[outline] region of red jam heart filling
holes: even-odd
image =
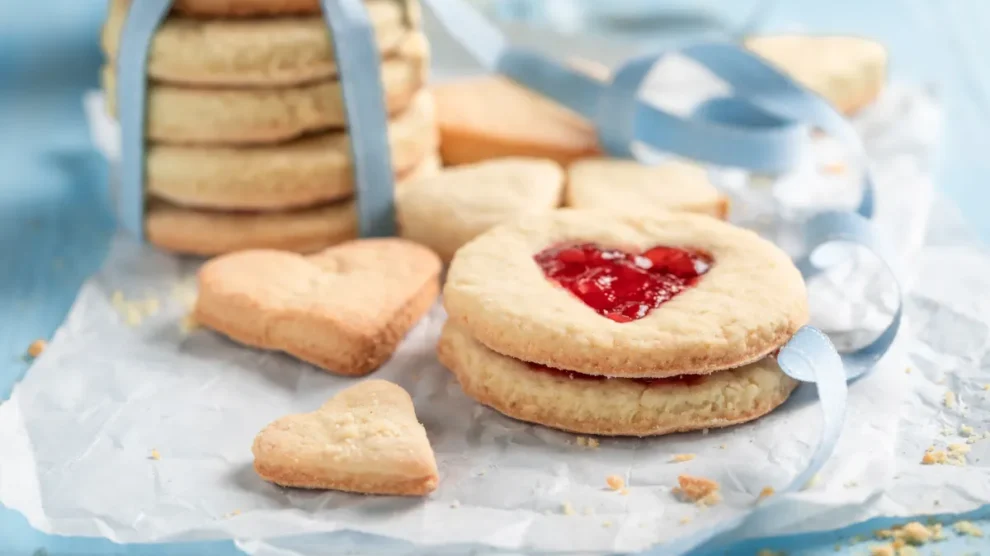
[[[697,283],[700,276],[707,272],[712,263],[711,257],[698,251],[662,246],[654,247],[637,256],[618,249],[605,248],[593,243],[553,246],[538,253],[533,257],[548,279],[565,288],[598,313],[616,322],[623,323],[643,318],[651,311]]]
[[[652,386],[655,385],[674,385],[693,386],[702,383],[705,379],[705,375],[676,375],[676,376],[657,378],[642,378],[626,379]],[[599,381],[611,379],[611,377],[596,375],[589,375],[565,370],[557,369],[536,363],[526,362],[530,369],[558,376],[576,380],[588,380]]]

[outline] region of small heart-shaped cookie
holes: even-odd
[[[306,257],[292,253],[270,250],[249,250],[221,256],[206,263],[198,273],[199,293],[195,313],[198,322],[247,345],[284,351],[331,372],[352,376],[364,375],[382,365],[392,354],[404,336],[431,306],[438,293],[441,264],[437,256],[426,248],[404,239],[357,239]]]
[[[417,420],[411,398],[401,387],[383,380],[369,380],[343,390],[314,412],[283,417],[270,424],[257,435],[252,448],[255,470],[263,479],[283,486],[316,489],[331,489],[369,494],[424,495],[435,490],[438,483],[438,473],[434,455],[423,427]]]

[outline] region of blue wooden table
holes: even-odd
[[[106,3],[86,0],[42,0],[34,2],[0,2],[0,400],[7,397],[13,384],[29,369],[25,350],[34,339],[50,337],[67,312],[82,281],[97,269],[105,254],[114,227],[107,206],[107,172],[103,161],[90,143],[81,108],[81,92],[97,85],[97,70],[102,61],[95,38]],[[964,207],[965,214],[985,239],[990,238],[990,220],[983,216],[990,203],[990,189],[983,184],[990,163],[990,64],[983,59],[990,47],[990,3],[980,0],[940,2],[922,0],[824,1],[779,1],[766,21],[766,29],[833,31],[863,34],[883,41],[891,49],[894,79],[934,83],[946,107],[946,131],[938,185]],[[42,548],[49,554],[141,553],[186,554],[203,552],[185,545],[167,547],[118,547],[106,541],[56,538],[33,531],[18,513],[0,507],[0,554],[31,554]],[[837,542],[853,554],[847,539],[889,525],[891,521],[877,520],[840,531],[750,542],[734,547],[731,553],[752,554],[763,548],[813,554],[834,554]],[[960,554],[990,549],[971,538],[934,546],[943,554]],[[984,509],[972,515],[990,532],[990,510]],[[224,543],[212,547],[218,552],[232,552],[232,546]],[[727,11],[735,4],[725,2]]]

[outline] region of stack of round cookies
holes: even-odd
[[[330,35],[317,0],[176,0],[172,12],[155,33],[148,55],[146,186],[147,190],[146,229],[149,242],[171,251],[208,255],[249,248],[276,248],[308,253],[356,236],[357,226],[352,200],[355,189],[344,102]],[[438,140],[433,99],[425,88],[430,60],[417,0],[365,0],[381,55],[382,80],[389,120],[388,136],[397,181],[431,172],[439,167]],[[108,62],[102,75],[109,113],[116,114],[115,60],[130,0],[112,0],[102,39]]]
[[[442,298],[449,317],[437,348],[440,361],[453,371],[467,395],[512,417],[570,431],[595,434],[641,436],[725,426],[761,417],[785,401],[797,384],[778,367],[774,354],[809,318],[803,278],[785,253],[754,233],[707,216],[688,213],[621,215],[607,212],[563,209],[497,226],[458,250],[450,267]]]

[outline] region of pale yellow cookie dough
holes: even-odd
[[[872,103],[879,95],[885,84],[887,70],[888,54],[883,45],[869,39],[850,36],[810,35],[772,35],[749,38],[745,42],[745,46],[788,74],[799,83],[828,100],[841,112],[851,114]]]
[[[548,211],[560,205],[564,174],[560,166],[550,160],[526,158],[506,158],[446,169],[435,175],[423,179],[406,181],[396,194],[397,219],[401,236],[430,247],[445,261],[449,261],[459,247],[493,226],[504,221]]]
[[[670,212],[653,215],[620,215],[603,211],[564,209],[494,227],[459,250],[449,268],[443,298],[450,320],[492,350],[519,359],[589,374],[632,377],[655,377],[708,373],[757,361],[785,343],[808,319],[808,303],[803,278],[787,254],[755,233],[703,215]],[[568,243],[594,243],[638,253],[658,245],[699,250],[712,256],[712,265],[697,283],[636,321],[619,323],[603,317],[566,290],[548,281],[532,257],[547,247]]]
[[[252,449],[255,470],[264,479],[284,486],[319,489],[331,489],[370,494],[403,495],[424,495],[436,489],[439,479],[435,457],[423,426],[418,422],[410,396],[399,386],[383,380],[368,380],[350,387],[337,394],[315,412],[283,417],[270,424],[256,436]]]
[[[303,253],[310,253],[356,237],[358,223],[353,201],[349,200],[297,210],[273,212],[225,212],[181,207],[162,201],[152,200],[144,220],[149,243],[166,250],[179,253],[208,256],[246,249],[270,248]],[[439,168],[439,156],[431,153],[406,175],[406,179],[414,179],[435,173]]]
[[[247,145],[279,142],[296,138],[308,133],[346,127],[346,115],[340,82],[333,79],[288,88],[266,89],[208,89],[177,87],[165,84],[154,84],[148,88],[146,135],[149,139],[172,143]],[[411,35],[395,55],[382,61],[382,79],[386,108],[390,114],[396,114],[406,108],[426,82],[428,70],[428,47],[424,35],[417,33]],[[116,83],[113,67],[104,66],[103,81],[109,114],[116,115]]]
[[[280,210],[304,207],[350,197],[354,192],[352,160],[348,131],[340,131],[307,137],[290,143],[249,147],[214,147],[171,145],[151,145],[148,149],[146,172],[148,193],[178,205],[215,209]],[[436,153],[438,142],[433,102],[429,91],[422,90],[409,108],[395,117],[389,124],[389,138],[394,172],[402,179],[432,153]]]
[[[465,392],[476,400],[514,418],[577,433],[604,435],[648,436],[727,426],[753,420],[768,413],[785,401],[798,383],[783,373],[773,358],[764,358],[743,367],[714,373],[698,379],[698,383],[672,383],[650,384],[631,379],[617,378],[593,380],[548,373],[530,368],[527,363],[491,351],[473,338],[462,328],[447,322],[437,347],[440,361],[455,374]]]
[[[572,208],[600,209],[618,212],[632,212],[681,211],[701,213],[723,219],[728,216],[728,201],[710,182],[704,167],[684,161],[670,161],[654,166],[645,165],[631,160],[599,158],[579,160],[568,167],[568,180],[565,205]]]
[[[148,75],[158,82],[187,85],[264,87],[294,85],[333,78],[338,76],[333,47],[327,25],[321,15],[309,17],[290,17],[200,20],[174,16],[167,19],[157,30],[149,50]],[[416,0],[366,0],[365,4],[380,52],[386,55],[393,53],[411,30],[419,28],[421,14]],[[102,35],[102,46],[109,59],[116,60],[121,33],[131,0],[112,0]]]
[[[440,260],[426,248],[398,238],[378,238],[351,241],[305,257],[294,253],[269,249],[249,249],[216,257],[202,266],[198,274],[198,295],[195,312],[196,321],[241,343],[261,348],[283,351],[333,373],[349,376],[365,375],[386,362],[405,335],[433,303],[439,291]]]

